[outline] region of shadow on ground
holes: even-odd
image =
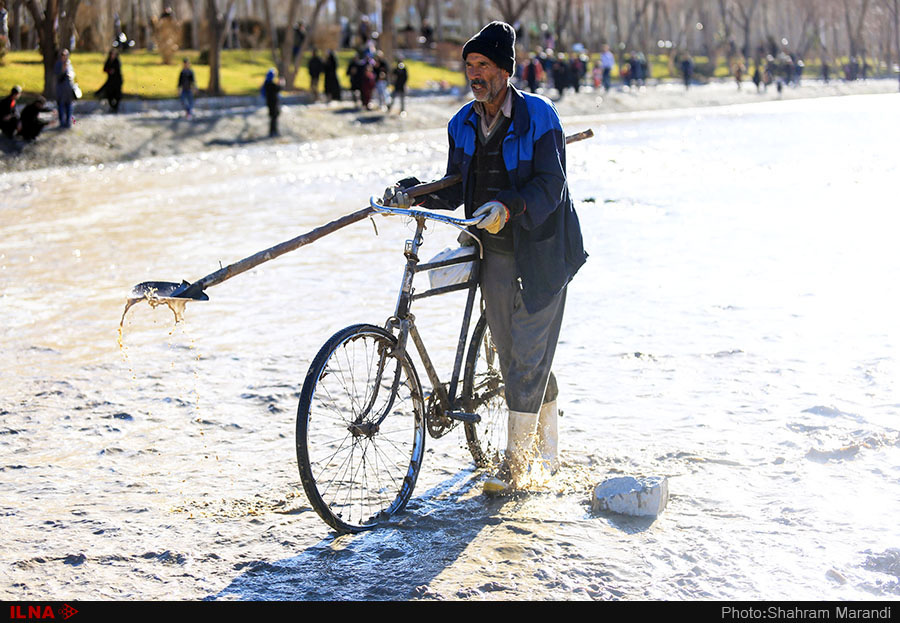
[[[501,508],[515,501],[507,498],[488,499],[471,493],[481,485],[478,473],[466,470],[413,499],[404,513],[376,530],[354,535],[332,535],[295,556],[276,561],[256,561],[246,564],[228,586],[216,594],[208,596],[206,600],[408,600],[427,595],[427,585],[453,563],[485,527],[501,523]]]

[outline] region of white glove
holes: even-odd
[[[480,221],[476,224],[477,228],[486,230],[492,234],[497,234],[505,225],[509,219],[509,214],[508,210],[504,204],[498,201],[491,201],[484,204],[473,213],[473,217],[482,217]]]

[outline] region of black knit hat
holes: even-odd
[[[515,64],[515,42],[516,38],[515,31],[509,24],[499,21],[495,21],[488,24],[465,44],[462,55],[464,60],[471,53],[479,53],[489,58],[501,68],[510,74],[514,74]]]

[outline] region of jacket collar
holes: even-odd
[[[512,126],[513,133],[520,136],[526,134],[530,126],[530,117],[525,96],[522,92],[515,88],[511,82],[508,85],[512,95],[512,106],[513,110],[512,121]],[[470,104],[465,120],[474,129],[479,122],[479,118],[474,106],[474,101]]]

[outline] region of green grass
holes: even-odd
[[[160,55],[141,50],[120,55],[123,78],[123,90],[126,96],[153,99],[173,98],[177,96],[177,80],[181,67],[181,59],[187,56],[191,61],[199,88],[205,91],[209,81],[209,67],[199,64],[199,51],[180,51],[172,65],[162,65]],[[250,95],[257,94],[268,69],[273,66],[271,54],[268,50],[223,50],[220,78],[225,95]],[[43,67],[41,55],[36,51],[15,51],[7,53],[4,66],[0,66],[0,94],[5,96],[14,85],[21,85],[28,96],[43,91]],[[103,66],[107,54],[98,52],[74,52],[71,57],[77,80],[86,98],[93,98],[95,93],[105,81]],[[409,89],[427,88],[431,83],[442,82],[462,86],[464,81],[461,73],[415,61],[406,61],[409,71]],[[339,51],[339,80],[347,88],[346,66],[354,51]],[[301,72],[296,76],[295,85],[299,90],[307,88],[309,83],[305,56]]]

